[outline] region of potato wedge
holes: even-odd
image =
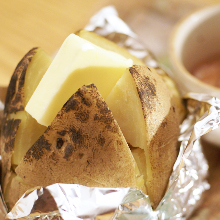
[[[120,129],[111,112],[95,86],[89,85],[81,88],[67,101],[52,123],[43,134],[28,151],[15,171],[25,184],[45,186],[58,182],[73,183],[89,186],[111,187],[130,186],[137,187],[136,182],[135,161]]]
[[[138,93],[141,101],[146,127],[146,132],[148,137],[147,144],[145,148],[147,179],[146,183],[147,189],[153,208],[155,209],[164,195],[167,187],[168,181],[178,154],[178,139],[179,133],[180,117],[178,109],[178,105],[175,105],[172,99],[172,93],[162,82],[162,78],[157,78],[158,74],[153,74],[154,72],[153,68],[148,68],[148,76],[146,73],[146,67],[138,67],[136,68],[131,68],[130,71],[136,84]],[[145,87],[143,82],[148,83]]]
[[[14,169],[18,164],[26,152],[46,129],[44,126],[38,124],[28,113],[24,111],[25,106],[33,92],[36,88],[40,80],[51,62],[51,58],[44,51],[39,48],[34,48],[29,51],[19,63],[16,68],[13,74],[7,91],[5,103],[4,115],[1,138],[2,171],[2,183],[3,193],[5,193],[6,188],[12,173]]]
[[[108,97],[106,98],[106,102],[111,110],[120,127],[121,128],[127,142],[134,148],[139,148],[144,149],[142,153],[135,151],[140,155],[136,156],[135,155],[136,161],[143,161],[138,163],[140,171],[144,172],[147,190],[149,196],[152,203],[152,207],[156,208],[164,195],[171,172],[178,153],[177,143],[179,132],[180,116],[178,107],[172,99],[173,95],[155,69],[144,66],[139,66],[134,66],[128,69],[120,79],[112,90]],[[145,158],[139,156],[145,154]],[[142,167],[146,164],[145,168]]]
[[[11,159],[13,151],[15,138],[19,125],[21,121],[20,119],[11,119],[7,120],[8,115],[14,113],[24,110],[24,83],[25,73],[30,62],[36,52],[36,47],[35,49],[30,50],[19,63],[16,68],[12,76],[7,92],[4,111],[4,116],[3,122],[1,142],[2,168],[3,192],[7,184],[4,183],[4,181],[8,182],[8,179],[11,174],[10,175],[11,165]],[[8,177],[6,177],[6,173],[7,175]]]

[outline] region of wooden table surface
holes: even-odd
[[[88,22],[92,15],[104,6],[114,4],[119,12],[120,17],[126,21],[136,31],[147,41],[146,34],[143,29],[139,25],[141,21],[139,21],[138,10],[143,10],[156,7],[158,11],[163,11],[162,5],[167,10],[171,10],[170,5],[176,10],[180,2],[183,6],[183,1],[179,1],[178,4],[173,0],[161,1],[163,0],[132,0],[128,1],[106,0],[84,0],[80,1],[74,0],[39,0],[35,1],[19,0],[0,0],[0,87],[7,86],[14,69],[25,53],[35,46],[40,46],[50,54],[54,53],[68,35],[84,27]],[[220,149],[205,143],[204,150],[210,165],[210,173],[208,180],[211,185],[211,189],[204,193],[202,203],[198,209],[190,219],[210,219],[208,220],[220,219]],[[197,4],[206,5],[207,3],[220,2],[220,0],[212,0],[208,1],[202,0],[195,0],[192,4]],[[192,1],[184,0],[187,3]]]
[[[73,0],[37,0],[36,2],[24,0],[0,0],[0,86],[7,86],[13,71],[17,64],[24,55],[27,52],[32,48],[38,46],[43,48],[47,53],[52,54],[57,50],[68,35],[83,28],[88,22],[91,16],[101,8],[108,5],[115,5],[120,11],[122,16],[128,12],[133,6],[133,9],[139,5],[134,3],[142,2],[142,5],[145,5],[147,1],[141,0],[128,0],[124,6],[122,1],[114,0],[79,0],[81,1]]]

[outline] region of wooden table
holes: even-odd
[[[133,3],[143,2],[142,5],[146,5],[148,1],[138,0],[132,0],[128,1],[124,5],[122,1],[114,0],[83,0],[79,1],[75,0],[61,0],[63,1],[55,0],[37,0],[36,2],[24,0],[15,0],[17,1],[9,0],[0,0],[0,69],[0,86],[7,86],[14,69],[22,57],[32,48],[37,46],[43,48],[48,53],[52,55],[60,46],[66,37],[71,33],[73,33],[84,27],[88,22],[92,15],[104,6],[114,4],[120,11],[122,16],[131,10],[131,6],[134,9],[140,5]]]
[[[120,17],[126,21],[137,33],[143,40],[148,41],[147,34],[139,24],[142,22],[138,9],[147,15],[144,10],[146,10],[153,7],[162,14],[168,14],[168,10],[180,9],[179,5],[173,0],[162,1],[158,0],[131,0],[126,2],[115,0],[86,0],[78,1],[74,0],[70,1],[66,0],[42,0],[32,1],[18,0],[14,1],[10,0],[0,0],[0,76],[0,88],[8,85],[11,74],[19,61],[27,51],[36,46],[40,46],[50,54],[54,53],[68,35],[84,27],[88,22],[92,15],[104,6],[111,4],[115,5],[119,12]],[[210,174],[208,180],[211,185],[211,189],[203,194],[204,199],[202,203],[191,219],[220,219],[220,149],[205,143],[204,150],[210,165]],[[201,0],[196,0],[193,4],[207,4],[207,1]],[[188,0],[177,2],[182,4],[186,2],[191,2]],[[219,0],[211,0],[208,2],[220,2]],[[173,9],[169,7],[171,2]],[[0,99],[3,93],[0,91]],[[163,8],[160,7],[162,2]],[[168,19],[172,19],[171,15]]]

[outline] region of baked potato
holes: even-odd
[[[87,186],[110,187],[133,187],[138,188],[149,195],[154,210],[164,195],[171,172],[178,153],[178,145],[179,125],[183,119],[185,110],[175,84],[165,73],[159,74],[155,69],[147,67],[140,60],[138,65],[133,65],[126,58],[133,59],[133,63],[138,63],[138,59],[126,53],[125,57],[123,49],[103,39],[104,44],[107,50],[103,49],[81,38],[91,48],[95,48],[95,55],[100,60],[104,55],[106,60],[111,56],[112,62],[102,68],[103,75],[107,70],[106,77],[100,79],[95,70],[91,72],[90,80],[72,72],[79,70],[74,67],[69,68],[67,60],[63,61],[63,53],[68,60],[69,52],[61,48],[55,59],[51,62],[51,58],[44,52],[40,59],[35,59],[40,49],[32,49],[22,60],[18,65],[13,75],[7,92],[2,130],[1,147],[3,162],[3,171],[2,180],[4,196],[10,210],[24,192],[30,188],[37,186],[46,186],[57,182],[82,184]],[[67,81],[63,81],[60,87],[54,86],[50,73],[52,69],[54,73],[57,67],[59,74],[68,71]],[[51,106],[45,111],[40,112],[45,123],[34,116],[39,111],[29,111],[37,106],[44,107],[45,99],[48,104],[47,94],[56,91],[49,100]],[[97,65],[93,58],[92,63],[85,67],[81,66],[80,72],[84,68],[87,76],[91,65]],[[111,74],[110,70],[117,71],[117,77],[109,84]],[[87,56],[76,59],[79,63]],[[71,92],[65,92],[72,84]],[[44,87],[39,86],[43,81]],[[84,32],[90,36],[90,32]],[[48,83],[53,85],[47,87]],[[21,140],[22,144],[18,144]]]

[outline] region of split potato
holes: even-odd
[[[39,48],[35,48],[28,52],[18,65],[13,75],[7,92],[2,131],[1,145],[3,168],[2,182],[4,198],[10,210],[25,191],[36,186],[46,186],[57,182],[82,184],[87,186],[108,187],[133,187],[138,188],[149,195],[154,210],[164,195],[171,172],[178,153],[178,145],[179,125],[184,118],[185,110],[174,82],[164,73],[160,75],[155,69],[147,67],[140,61],[116,45],[96,36],[89,32],[80,31],[77,35],[92,36],[92,43],[103,44],[105,49],[113,51],[133,60],[137,65],[126,67],[115,84],[109,90],[104,97],[94,83],[81,79],[84,85],[79,87],[65,102],[56,114],[49,126],[45,126],[39,123],[25,108],[36,92],[39,84],[53,63],[48,55]],[[73,81],[78,80],[79,74],[70,78]],[[103,80],[103,90],[108,82]],[[46,90],[42,94],[51,92]]]

